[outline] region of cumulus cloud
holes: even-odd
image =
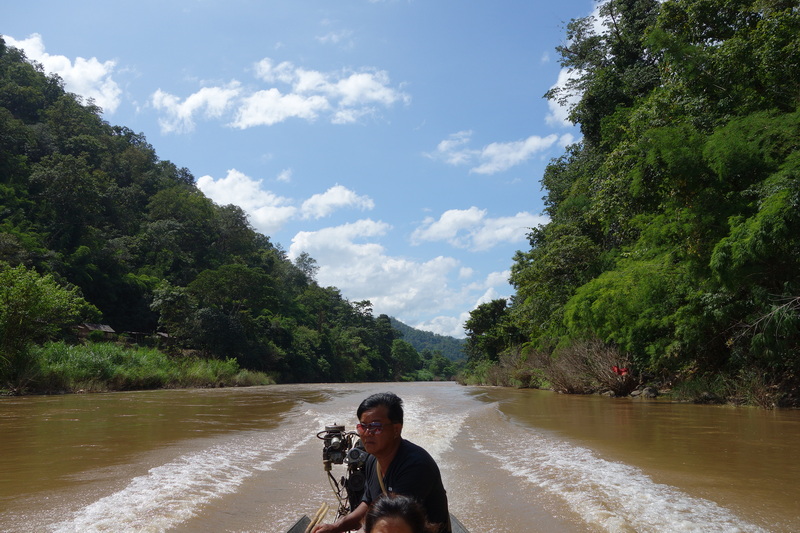
[[[323,72],[297,67],[289,61],[276,64],[269,58],[264,58],[256,64],[255,70],[257,77],[268,83],[280,83],[288,86],[288,90],[293,95],[316,102],[325,102],[319,110],[331,110],[331,121],[341,123],[352,122],[365,115],[375,113],[376,106],[388,107],[398,102],[408,102],[410,97],[401,91],[391,87],[388,74],[384,71],[372,69],[363,69],[358,72]]]
[[[80,57],[75,58],[74,62],[63,55],[51,55],[46,52],[44,43],[40,34],[34,33],[26,39],[18,40],[6,35],[2,36],[8,45],[22,49],[28,58],[41,64],[45,71],[50,74],[56,74],[61,77],[64,82],[66,90],[81,96],[86,100],[91,99],[108,114],[113,114],[120,104],[122,91],[117,83],[112,78],[116,65],[115,61],[101,61],[94,57],[88,59]]]
[[[299,67],[290,62],[275,62],[270,58],[265,58],[255,64],[253,71],[258,83],[268,84],[266,88],[245,90],[239,81],[232,81],[225,86],[205,87],[183,99],[158,89],[151,97],[151,105],[167,114],[160,122],[163,133],[178,133],[190,131],[194,128],[196,118],[201,115],[207,118],[223,118],[232,127],[244,129],[260,126],[271,126],[294,118],[311,121],[324,117],[332,123],[342,124],[355,122],[366,116],[377,115],[380,109],[387,108],[397,103],[410,101],[410,96],[393,86],[386,71],[368,68],[357,71],[322,72]]]
[[[555,145],[565,145],[571,142],[572,136],[568,134],[560,136],[553,134],[543,137],[535,135],[518,141],[491,143],[481,149],[469,148],[472,131],[461,131],[440,142],[434,152],[426,154],[430,158],[442,161],[451,165],[471,165],[470,172],[489,175],[504,171],[523,163],[538,153],[545,153]]]
[[[179,133],[191,131],[196,127],[194,120],[196,115],[200,114],[207,118],[219,118],[230,108],[234,100],[240,94],[240,88],[238,82],[234,82],[224,87],[205,87],[183,100],[159,89],[151,96],[151,103],[155,109],[164,111],[167,116],[158,120],[163,133]]]
[[[493,218],[487,217],[487,211],[473,206],[465,210],[454,209],[446,211],[438,219],[427,217],[411,236],[412,244],[420,244],[424,242],[433,242],[444,241],[458,248],[468,249],[472,251],[485,251],[504,243],[524,242],[529,229],[548,222],[548,218],[541,215],[533,215],[527,212],[520,212],[513,216]]]
[[[469,319],[469,312],[463,312],[456,316],[438,316],[431,319],[417,322],[408,325],[417,329],[428,331],[441,335],[450,336],[456,338],[466,338],[463,326],[465,322]]]
[[[329,104],[326,99],[319,95],[306,96],[298,94],[282,94],[276,87],[271,89],[259,91],[243,99],[237,110],[236,115],[231,125],[240,129],[246,129],[252,127],[264,125],[270,126],[284,121],[290,118],[300,118],[312,121],[317,118],[319,112],[329,109]]]
[[[533,135],[524,140],[501,143],[496,142],[488,145],[481,150],[480,157],[481,163],[469,171],[481,174],[493,174],[507,170],[525,161],[536,153],[544,152],[558,142],[558,135],[552,134],[545,137]]]
[[[301,211],[304,218],[313,218],[317,219],[328,216],[335,210],[345,207],[354,207],[364,210],[370,210],[374,208],[374,204],[373,200],[366,196],[360,196],[345,187],[338,184],[328,189],[325,193],[313,195],[302,204]]]
[[[474,206],[466,210],[455,209],[444,212],[438,220],[428,217],[424,220],[422,226],[416,229],[412,235],[412,242],[418,244],[424,241],[447,241],[459,247],[466,247],[458,237],[461,232],[471,230],[480,224],[486,216],[486,210],[481,210]]]
[[[432,310],[448,311],[469,305],[469,294],[464,295],[465,286],[453,287],[452,280],[462,273],[461,266],[457,259],[441,256],[425,261],[417,261],[402,257],[390,256],[378,241],[391,230],[391,226],[383,222],[367,219],[339,226],[326,228],[316,231],[304,231],[296,234],[289,249],[289,257],[296,257],[305,251],[315,258],[320,266],[317,276],[318,283],[338,287],[353,300],[367,299],[371,301],[376,314],[385,313],[393,316],[414,318],[418,316],[429,315]]]
[[[374,208],[374,202],[367,196],[360,195],[342,185],[335,185],[323,193],[313,195],[298,206],[295,200],[280,196],[262,187],[262,181],[250,177],[235,169],[230,169],[224,178],[216,179],[208,175],[200,177],[197,181],[198,188],[216,203],[222,205],[233,204],[242,208],[248,215],[251,223],[259,232],[270,235],[283,228],[289,220],[310,219],[318,219],[329,216],[339,209],[350,208],[369,210]],[[278,177],[278,181],[287,181],[291,179],[291,170],[285,170]]]
[[[463,293],[466,299],[472,297],[470,311],[464,311],[456,315],[440,315],[430,319],[414,322],[409,325],[416,328],[458,338],[465,338],[464,324],[470,317],[469,313],[480,305],[499,298],[508,298],[512,291],[508,281],[511,271],[491,272],[485,279],[470,285]],[[475,294],[479,294],[476,299]]]
[[[296,215],[297,211],[291,200],[274,194],[261,188],[261,181],[252,179],[236,169],[231,169],[224,178],[216,180],[212,177],[207,175],[200,177],[197,181],[198,188],[211,199],[221,205],[234,204],[239,206],[248,214],[251,224],[261,233],[269,235],[280,229],[291,219]]]

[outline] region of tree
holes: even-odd
[[[308,283],[315,282],[317,273],[319,268],[315,259],[306,252],[303,252],[295,258],[294,264],[299,271],[303,273]]]
[[[470,362],[477,362],[484,359],[497,362],[500,354],[517,340],[514,328],[508,321],[508,301],[504,299],[496,299],[489,302],[481,304],[470,312],[470,317],[466,322],[464,326],[467,333],[467,340],[466,349]]]
[[[401,339],[395,339],[392,343],[391,354],[393,371],[395,379],[399,379],[402,375],[417,369],[421,363],[421,359],[419,353],[415,350],[411,344]]]
[[[41,276],[34,270],[21,265],[14,268],[0,263],[0,379],[13,390],[20,392],[30,380],[35,378],[35,361],[31,360],[29,350],[32,345],[53,339],[65,333],[68,328],[83,320],[94,320],[99,316],[98,310],[79,296],[77,287],[64,288],[55,281],[52,275]]]
[[[661,4],[656,0],[611,0],[602,4],[599,10],[603,31],[597,33],[594,16],[571,20],[567,27],[567,44],[556,47],[561,56],[561,65],[569,70],[573,75],[564,87],[556,87],[544,95],[565,105],[573,98],[578,99],[571,109],[569,116],[573,122],[580,125],[586,142],[593,146],[601,144],[603,132],[603,121],[619,109],[631,106],[636,100],[659,84],[659,72],[655,57],[647,51],[645,41],[647,28],[655,22]]]

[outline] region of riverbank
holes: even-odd
[[[738,406],[755,406],[763,409],[800,408],[800,379],[794,376],[773,376],[763,369],[747,368],[733,374],[722,372],[702,373],[694,369],[655,376],[634,369],[628,360],[615,351],[589,344],[578,349],[562,351],[557,359],[547,354],[514,352],[501,355],[498,361],[481,361],[458,376],[457,381],[463,385],[482,385],[549,390],[565,394],[590,395],[594,394],[615,397],[660,397],[677,402],[701,404],[728,404]]]
[[[275,380],[269,375],[240,368],[236,359],[210,359],[183,356],[173,357],[155,348],[121,346],[115,343],[97,342],[75,345],[71,345],[64,342],[53,342],[31,348],[24,362],[13,369],[14,379],[4,379],[0,394],[10,395],[124,391],[135,390],[179,388],[201,388],[267,385],[274,384]]]

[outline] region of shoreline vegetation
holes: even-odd
[[[582,395],[597,394],[612,398],[634,397],[687,403],[759,407],[764,409],[797,408],[800,404],[797,397],[786,393],[780,386],[767,382],[762,374],[748,373],[733,377],[721,375],[710,377],[698,375],[659,380],[630,372],[621,373],[614,363],[620,360],[619,354],[596,340],[582,344],[556,359],[539,352],[504,354],[496,364],[485,360],[453,378],[461,385],[542,389],[557,393]],[[122,340],[89,341],[75,344],[61,340],[30,347],[24,371],[18,375],[18,388],[0,387],[0,396],[96,393],[185,388],[218,388],[274,385],[279,382],[270,374],[241,368],[235,358],[209,359],[193,352],[179,353],[154,347],[131,345]],[[403,381],[426,380],[424,376],[407,376]]]
[[[516,347],[499,355],[498,361],[485,360],[469,363],[468,370],[457,377],[458,382],[464,385],[497,386],[551,390],[557,393],[586,395],[599,394],[609,397],[665,398],[669,401],[702,404],[722,404],[758,407],[763,409],[800,408],[800,391],[795,381],[787,378],[777,382],[769,378],[769,373],[755,368],[743,369],[736,373],[703,373],[694,368],[678,373],[656,375],[638,372],[630,367],[632,359],[597,339],[590,339],[559,350],[557,356],[527,347]]]
[[[222,359],[209,359],[191,355],[172,356],[158,348],[122,345],[112,342],[88,342],[84,344],[72,344],[62,341],[55,341],[31,348],[25,370],[18,378],[18,388],[0,390],[7,395],[85,393],[177,388],[208,388],[268,385],[276,383],[273,377],[265,373],[241,368],[234,358]]]

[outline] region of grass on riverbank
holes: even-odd
[[[156,349],[140,347],[126,347],[111,343],[88,343],[84,345],[72,345],[62,342],[52,342],[42,346],[33,347],[29,353],[24,390],[15,392],[40,393],[118,391],[144,389],[264,385],[275,383],[267,374],[241,369],[235,359],[220,360],[191,357],[172,357]]]

